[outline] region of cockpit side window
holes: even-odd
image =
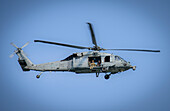
[[[106,56],[104,59],[104,62],[110,62],[110,56]]]
[[[120,57],[116,56],[115,57],[116,62],[117,61],[121,60]]]

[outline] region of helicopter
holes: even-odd
[[[57,45],[74,48],[79,49],[85,49],[90,50],[86,52],[74,53],[66,58],[62,60],[58,61],[40,64],[33,64],[27,57],[22,49],[30,43],[28,42],[20,48],[18,47],[13,43],[11,43],[16,49],[12,55],[9,57],[13,57],[15,53],[18,57],[18,61],[23,71],[28,71],[32,70],[36,71],[40,71],[41,72],[37,75],[36,76],[37,79],[39,79],[42,73],[46,71],[54,71],[54,72],[58,71],[62,71],[75,72],[76,74],[91,73],[95,73],[98,78],[100,73],[105,73],[104,77],[105,79],[109,79],[112,74],[117,74],[115,73],[123,72],[130,69],[135,70],[136,68],[136,66],[132,66],[130,63],[130,62],[125,61],[124,59],[117,55],[114,55],[109,53],[101,52],[102,51],[106,51],[110,50],[117,51],[134,51],[153,52],[160,52],[160,50],[153,50],[133,49],[107,49],[99,47],[97,43],[95,35],[93,29],[92,24],[88,22],[89,29],[91,33],[92,42],[94,46],[92,47],[88,47],[73,45],[55,42],[48,41],[42,40],[34,40],[34,42],[38,42],[43,43]]]

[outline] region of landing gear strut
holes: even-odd
[[[43,72],[39,73],[41,74],[36,75],[36,77],[38,80]]]
[[[106,80],[109,79],[111,74],[106,74],[104,77]]]
[[[99,75],[98,71],[97,73],[96,71],[96,77],[100,76]]]

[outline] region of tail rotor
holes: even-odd
[[[27,43],[22,46],[21,48],[18,47],[13,43],[10,44],[15,47],[16,48],[18,48],[13,52],[15,53],[13,53],[8,57],[12,58],[14,55],[22,50],[22,48],[26,47],[29,43],[28,41]]]
[[[19,50],[15,50],[14,53],[13,53],[8,57],[12,58],[18,51]]]

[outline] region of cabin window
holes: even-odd
[[[110,56],[106,56],[104,60],[104,62],[110,62]]]
[[[98,57],[88,57],[88,62],[90,66],[91,63],[95,63],[97,65],[95,66],[100,66],[101,62],[101,57],[100,56]]]

